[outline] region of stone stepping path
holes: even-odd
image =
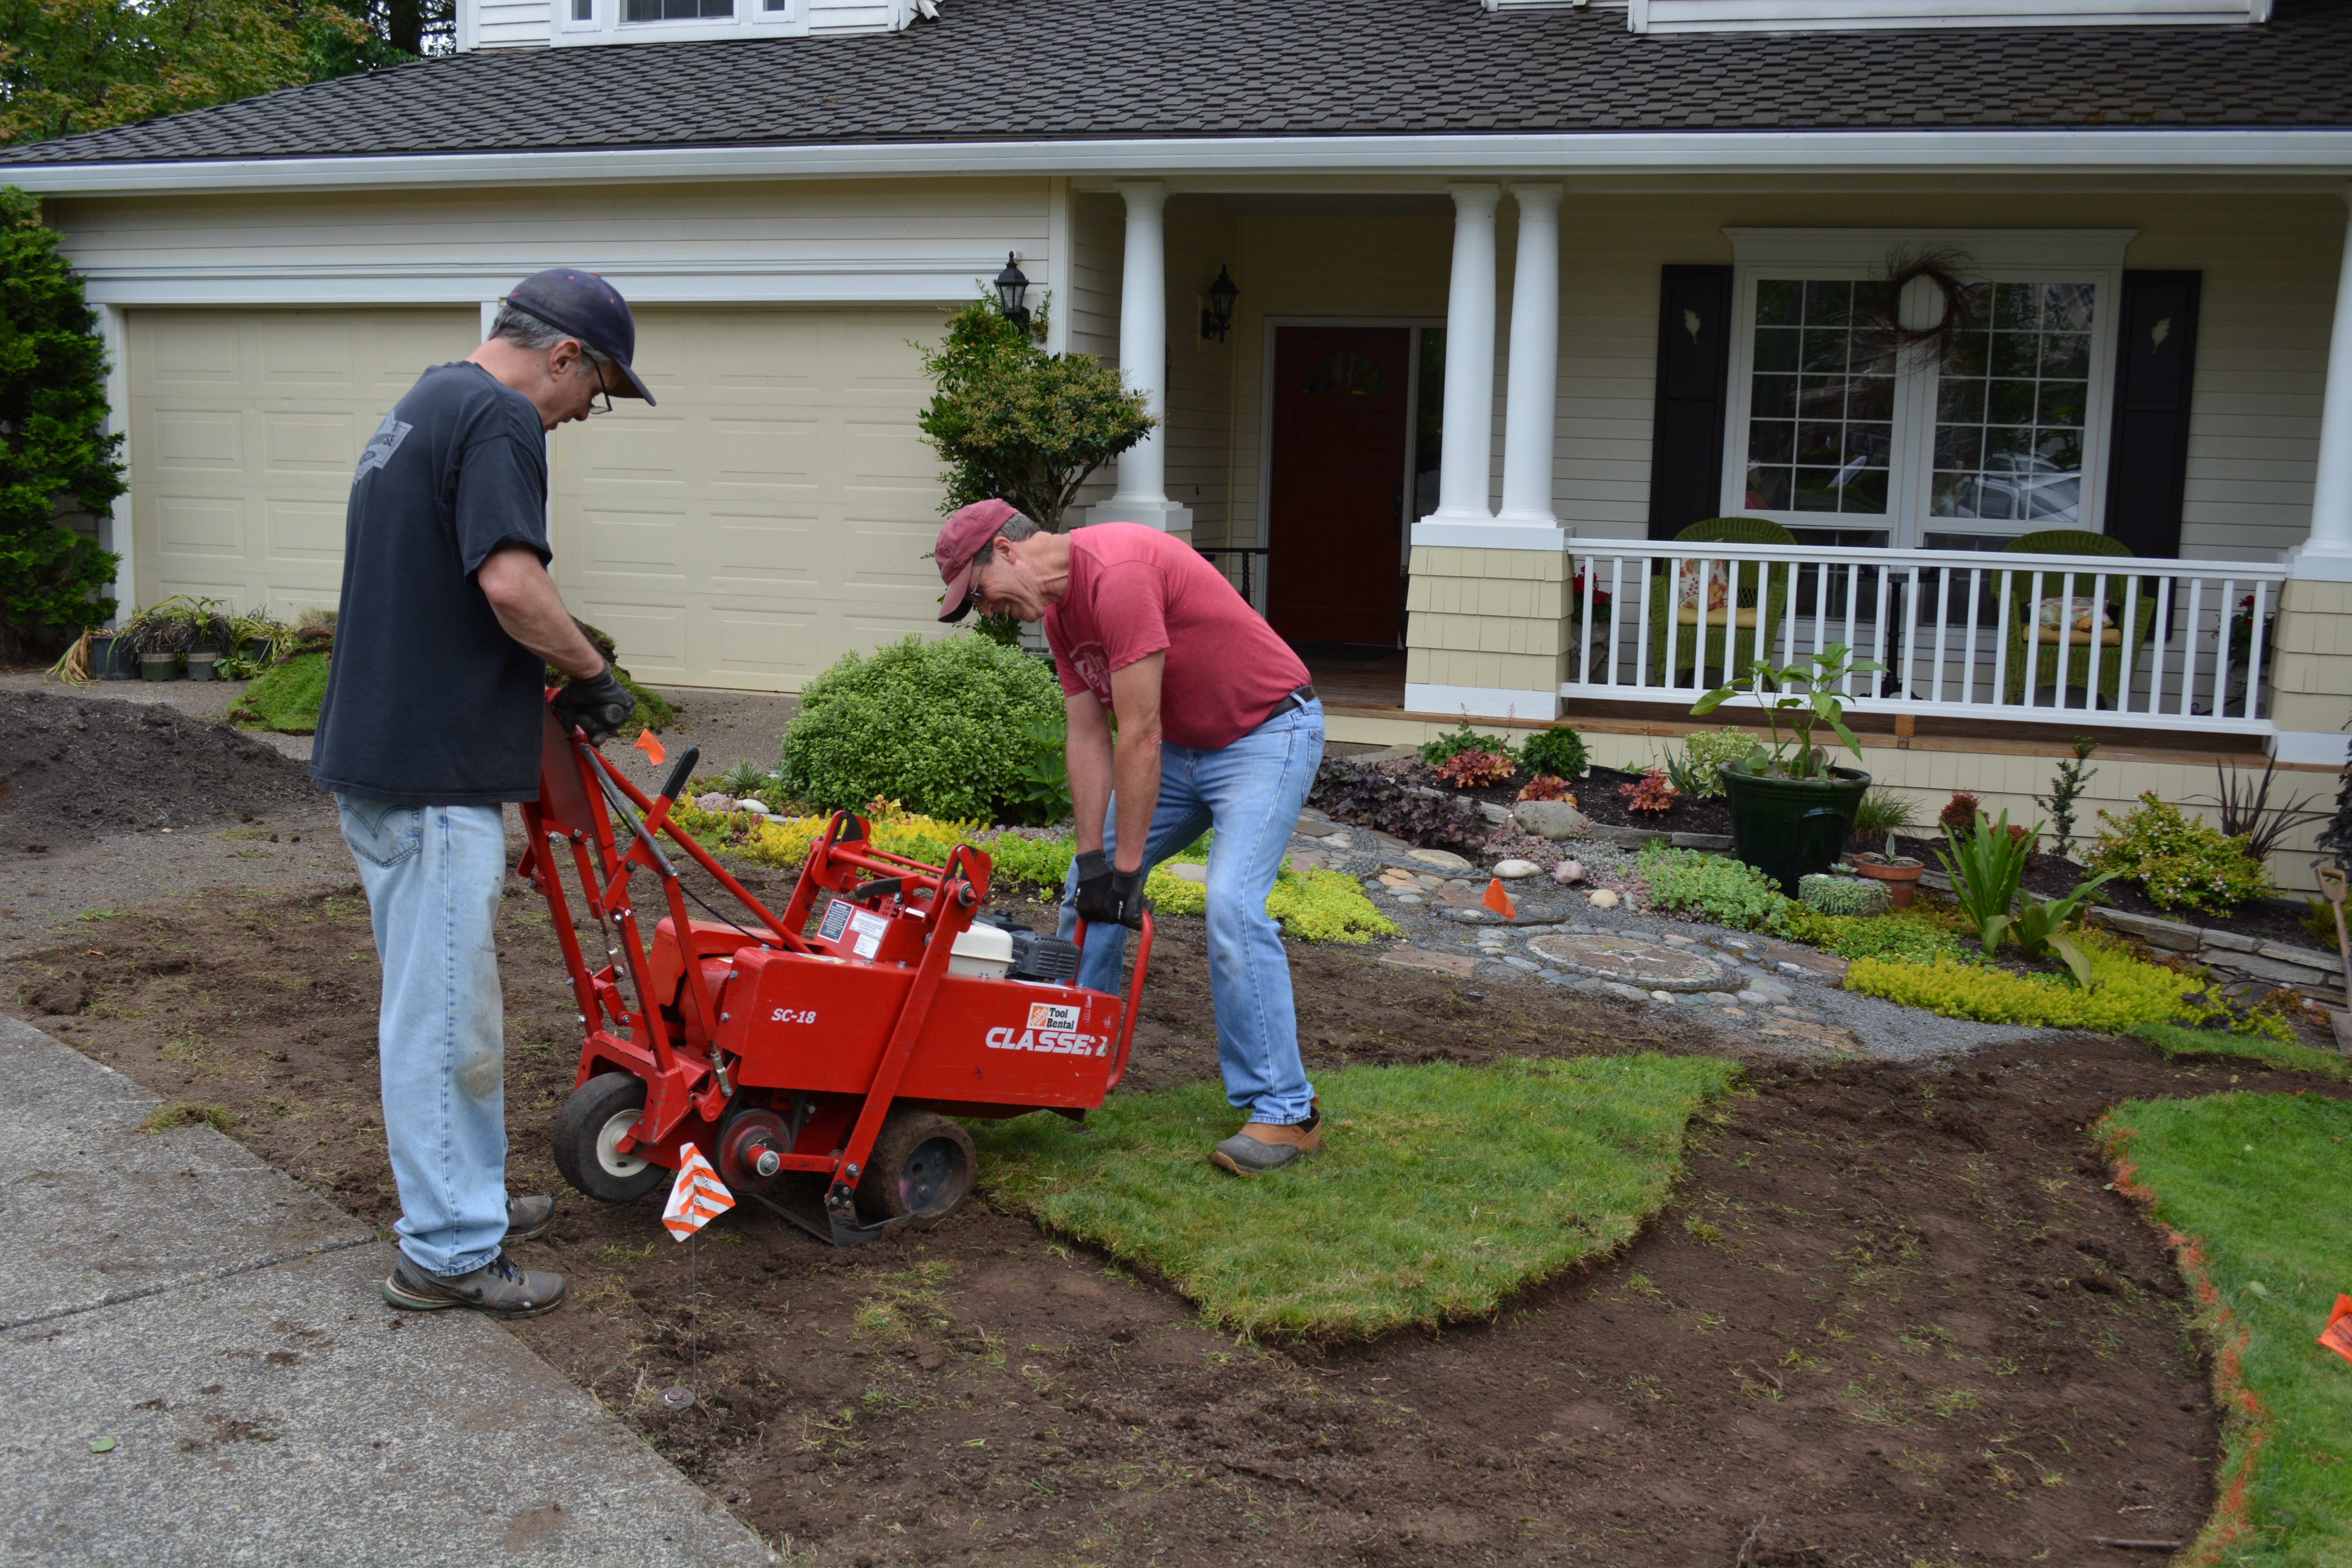
[[[1693,949],[1614,935],[1557,934],[1529,938],[1526,945],[1541,958],[1570,973],[1627,984],[1644,991],[1713,992],[1736,989],[1738,983],[1726,966]]]

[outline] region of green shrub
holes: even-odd
[[[2093,985],[2085,988],[2067,975],[2012,973],[1989,965],[1944,956],[1929,963],[1864,958],[1851,963],[1845,988],[1949,1016],[1989,1022],[2119,1033],[2157,1022],[2200,1022],[2211,1010],[2201,998],[2204,980],[2132,958],[2120,943],[2088,931],[2076,940],[2087,958]]]
[[[1879,848],[1887,836],[1915,826],[1914,808],[1910,799],[1899,792],[1883,785],[1872,784],[1858,805],[1850,835],[1853,839],[1868,843],[1872,848]]]
[[[2186,818],[2176,805],[2159,799],[2152,791],[2141,794],[2138,804],[2119,822],[2104,809],[2097,815],[2104,828],[2089,863],[2095,870],[2113,871],[2138,884],[2149,899],[2162,908],[2184,907],[2211,913],[2225,913],[2240,901],[2269,894],[2273,887],[2266,869],[2247,854],[2248,836],[2226,837],[2205,822]]]
[[[1762,871],[1729,858],[1700,851],[1668,847],[1653,843],[1639,857],[1639,875],[1650,889],[1650,900],[1657,908],[1701,914],[1714,922],[1736,929],[1785,931],[1790,903]]]
[[[1533,776],[1552,775],[1568,781],[1579,778],[1590,770],[1588,749],[1576,731],[1563,726],[1537,731],[1522,744],[1517,754],[1521,766]]]
[[[1507,741],[1498,735],[1478,733],[1472,730],[1465,716],[1457,728],[1421,745],[1419,752],[1423,763],[1434,766],[1465,752],[1477,751],[1491,752],[1510,760],[1517,755]]]
[[[1871,958],[1931,963],[1942,956],[1958,957],[1964,949],[1957,936],[1947,928],[1910,910],[1875,917],[1823,916],[1806,911],[1791,912],[1788,935],[1850,960]]]
[[[1706,796],[1718,796],[1726,794],[1719,770],[1721,763],[1743,759],[1757,747],[1757,742],[1736,728],[1725,728],[1717,731],[1695,732],[1684,738],[1684,754],[1691,773],[1695,775],[1697,794]]]
[[[1880,915],[1890,908],[1891,899],[1883,884],[1866,879],[1809,874],[1800,878],[1800,899],[1807,909],[1824,916],[1864,917]]]
[[[877,796],[900,802],[908,811],[946,818],[993,818],[1023,790],[1023,773],[1034,749],[1029,726],[1055,721],[1064,713],[1063,693],[1045,663],[972,634],[932,639],[913,636],[864,656],[852,651],[809,683],[782,745],[782,784],[786,794],[825,810],[858,807]]]

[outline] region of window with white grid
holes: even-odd
[[[2110,315],[2128,231],[2011,231],[1957,232],[1731,230],[1738,259],[1730,414],[1726,433],[1724,513],[1768,518],[1795,530],[1836,530],[1857,544],[1997,546],[2024,533],[2059,527],[2098,531],[2105,413],[2112,377]],[[1889,282],[1909,258],[1937,256],[1943,278],[1916,277],[1890,298]]]

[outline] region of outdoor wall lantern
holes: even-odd
[[[1219,276],[1207,291],[1209,305],[1202,313],[1201,326],[1202,337],[1223,342],[1231,326],[1234,305],[1240,291],[1224,266],[1221,265]]]
[[[1029,281],[1018,267],[1014,255],[1009,252],[1007,265],[994,280],[1002,315],[1015,326],[1026,328],[1032,314],[1023,302]]]

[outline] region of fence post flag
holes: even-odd
[[[666,749],[658,735],[649,727],[642,730],[633,747],[646,753],[650,764],[658,767],[666,762]]]
[[[684,1241],[720,1214],[734,1206],[735,1201],[715,1170],[695,1144],[686,1146],[686,1157],[677,1173],[663,1213],[663,1223],[677,1240]]]
[[[1481,901],[1485,907],[1508,920],[1516,919],[1516,908],[1499,879],[1491,879]]]

